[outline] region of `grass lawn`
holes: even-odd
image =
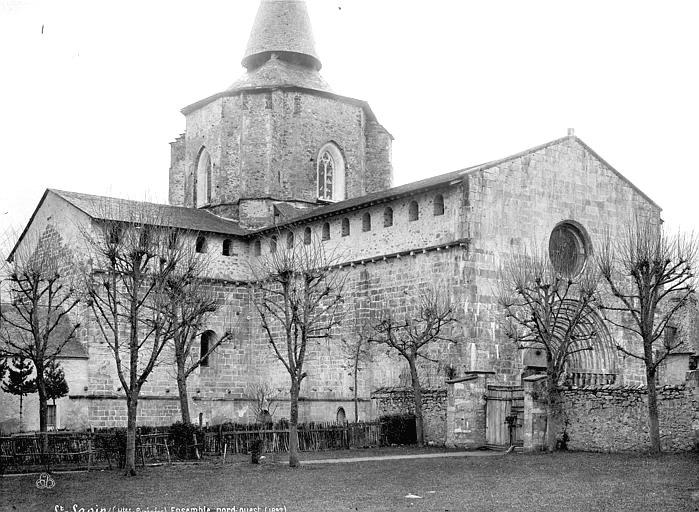
[[[171,507],[225,507],[261,507],[260,512],[274,512],[273,507],[286,507],[286,512],[352,510],[364,511],[409,510],[452,511],[659,511],[666,512],[699,511],[699,458],[697,454],[665,455],[656,459],[645,456],[624,454],[557,453],[531,455],[517,454],[475,457],[381,461],[304,466],[293,471],[279,462],[253,466],[243,462],[214,463],[146,468],[137,477],[129,478],[116,471],[104,471],[55,475],[56,488],[39,490],[35,487],[36,476],[0,477],[0,511],[44,511],[79,510],[86,512],[122,507],[140,508],[141,512],[174,511]],[[367,455],[354,451],[338,453],[338,457]],[[423,498],[405,498],[410,493]],[[402,454],[406,452],[394,451],[386,454]]]

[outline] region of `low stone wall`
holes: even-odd
[[[444,445],[446,440],[447,402],[447,389],[423,389],[422,394],[422,406],[425,441],[431,444]],[[378,416],[409,413],[414,413],[414,396],[412,388],[398,387],[382,388],[371,394],[375,404],[375,410]]]
[[[647,391],[645,387],[619,387],[604,386],[595,388],[582,388],[563,391],[565,417],[567,421],[568,448],[573,450],[596,451],[642,451],[649,448],[649,436],[647,402]],[[699,448],[699,389],[695,383],[690,380],[686,384],[660,387],[658,393],[659,418],[662,449],[666,451],[686,451]]]

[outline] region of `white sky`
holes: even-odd
[[[607,1],[308,0],[317,49],[324,66],[322,74],[337,93],[368,100],[379,119],[394,136],[394,169],[396,185],[503,157],[565,135],[568,127],[659,204],[670,227],[699,230],[699,29],[699,1]],[[144,0],[0,0],[0,231],[26,223],[46,187],[166,202],[170,142],[185,129],[181,108],[225,88],[245,72],[240,64],[259,0],[148,1]]]

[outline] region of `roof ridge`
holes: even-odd
[[[144,204],[148,204],[156,206],[161,206],[177,208],[189,208],[184,206],[172,205],[165,203],[157,203],[150,201],[143,201],[135,199],[131,199],[119,197],[87,193],[72,191],[61,190],[52,188],[48,188],[47,190],[60,195],[63,196],[63,194],[84,196],[94,198],[109,199],[121,201],[125,201]]]

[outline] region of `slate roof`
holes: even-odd
[[[319,70],[322,66],[315,49],[315,44],[310,22],[305,3],[300,0],[263,0],[259,6],[242,63],[248,69],[255,66],[256,57],[271,52],[290,52],[309,57],[315,68]]]
[[[157,219],[156,224],[164,226],[207,232],[240,236],[245,235],[248,231],[240,227],[238,223],[218,216],[205,210],[115,198],[49,189],[48,192],[55,194],[62,198],[94,219],[102,219],[129,222],[141,214]]]
[[[74,327],[69,318],[65,315],[61,320],[49,339],[48,348],[49,354],[53,350],[69,336]],[[77,339],[75,335],[63,346],[58,359],[87,359],[88,355],[82,344]],[[8,324],[5,326],[0,326],[0,346],[4,343],[5,336],[28,336],[28,333],[19,331],[17,328]],[[7,303],[0,306],[7,317],[13,318],[18,315],[16,309]],[[16,321],[17,324],[22,325],[22,321]]]

